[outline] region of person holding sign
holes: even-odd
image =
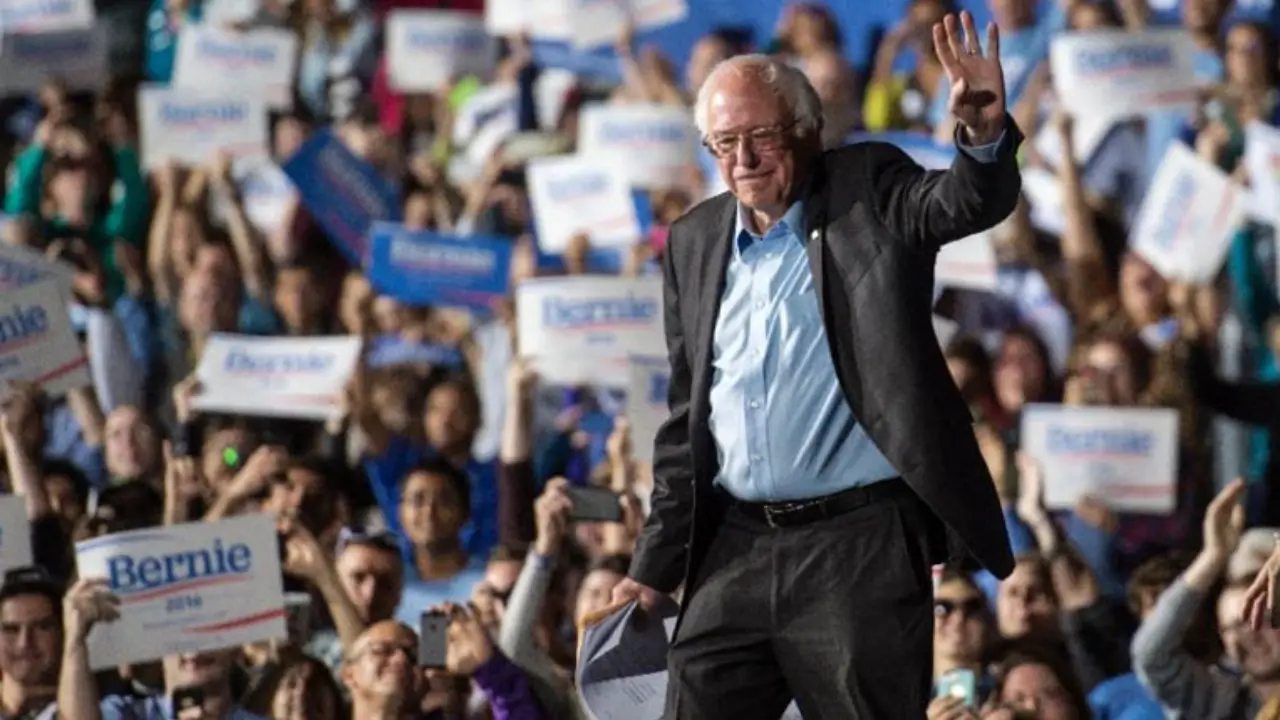
[[[656,435],[651,514],[638,542],[629,577],[614,589],[614,602],[638,601],[648,609],[683,584],[683,605],[670,650],[667,718],[777,720],[793,697],[805,717],[921,718],[931,693],[931,564],[974,557],[999,577],[1009,576],[1013,562],[994,485],[973,437],[970,412],[952,382],[934,334],[930,310],[934,260],[941,245],[992,228],[1014,210],[1021,187],[1015,153],[1023,137],[1007,112],[997,30],[990,25],[984,52],[970,15],[933,25],[933,42],[952,86],[948,108],[957,121],[957,156],[949,171],[926,172],[894,146],[867,142],[824,153],[821,143],[822,109],[815,91],[799,71],[765,55],[740,56],[719,65],[699,93],[695,120],[730,192],[703,203],[673,225],[664,258],[664,322],[670,363],[669,416]]]

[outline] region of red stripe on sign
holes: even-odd
[[[1233,202],[1237,191],[1233,183],[1229,183],[1218,212],[1214,217],[1213,228],[1221,227],[1225,223],[1227,214],[1231,208]]]
[[[151,600],[161,597],[182,593],[205,587],[246,581],[245,575],[208,578],[200,580],[172,585],[159,589],[133,595],[126,596],[123,602],[129,604]]]
[[[249,616],[224,623],[187,628],[187,633],[213,633],[242,627],[268,621],[285,616],[285,609],[274,610]]]
[[[33,379],[33,383],[42,385],[53,381],[87,365],[88,361],[87,357],[82,357],[77,360],[71,362]]]

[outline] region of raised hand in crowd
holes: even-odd
[[[288,464],[289,458],[287,451],[278,446],[265,445],[256,449],[230,482],[221,491],[205,517],[206,522],[221,519],[231,514],[248,501],[259,496],[268,490],[269,484],[283,473]]]
[[[204,488],[195,458],[190,456],[175,457],[172,442],[167,440],[163,443],[165,520],[166,525],[183,523],[189,520],[192,506],[204,496]]]
[[[543,557],[555,558],[559,556],[569,527],[569,519],[572,508],[572,501],[566,491],[569,486],[569,481],[563,478],[553,478],[547,482],[545,488],[534,504],[534,512],[537,531],[533,548],[535,553]]]
[[[63,624],[67,646],[84,644],[92,627],[100,622],[111,622],[119,617],[120,599],[110,590],[108,582],[105,578],[81,578],[66,593],[63,603]]]
[[[1241,501],[1245,488],[1244,480],[1238,479],[1223,488],[1208,505],[1203,520],[1203,547],[1184,575],[1188,586],[1200,591],[1208,591],[1220,578],[1230,557],[1239,545],[1245,525],[1245,514]]]
[[[194,373],[175,384],[172,393],[172,397],[177,420],[181,423],[188,423],[193,419],[195,412],[193,405],[194,398],[200,394],[202,390],[201,382]]]
[[[439,608],[449,617],[446,660],[448,671],[456,675],[470,676],[493,657],[495,650],[493,643],[475,612],[464,606],[453,604],[447,604]]]

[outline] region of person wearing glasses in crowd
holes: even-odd
[[[669,416],[656,435],[652,508],[627,578],[614,589],[613,598],[653,607],[660,594],[685,589],[669,657],[667,718],[778,718],[793,698],[805,717],[920,718],[930,700],[932,633],[931,563],[974,557],[1000,578],[1011,573],[1013,562],[998,497],[971,430],[972,417],[947,371],[931,321],[934,258],[942,245],[994,226],[1014,211],[1021,187],[1016,152],[1022,136],[1006,111],[997,30],[989,25],[985,52],[969,14],[933,26],[934,44],[951,84],[949,108],[956,121],[957,158],[947,172],[926,172],[895,147],[870,142],[823,153],[821,103],[803,74],[775,58],[749,55],[725,61],[711,73],[698,98],[694,118],[731,192],[699,205],[672,226],[663,261],[665,330],[670,364]]]

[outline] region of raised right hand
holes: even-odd
[[[1236,549],[1240,541],[1244,526],[1244,509],[1240,502],[1245,487],[1244,480],[1238,479],[1223,488],[1211,502],[1206,510],[1203,523],[1203,533],[1204,553],[1221,562],[1225,562]]]
[[[572,508],[572,502],[566,491],[569,482],[563,478],[552,478],[547,484],[543,492],[536,501],[534,506],[537,531],[534,549],[536,553],[544,557],[552,557],[558,555],[569,523],[569,515]]]
[[[89,632],[96,623],[102,621],[113,621],[119,617],[120,599],[111,592],[106,578],[91,578],[78,580],[67,593],[63,600],[64,627],[68,641],[79,644],[84,642]]]

